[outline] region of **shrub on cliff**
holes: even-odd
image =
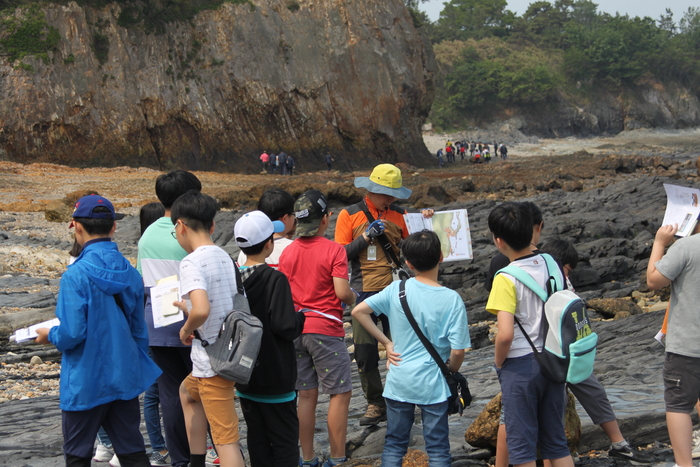
[[[1,13],[2,19],[0,23],[0,48],[8,57],[11,63],[28,55],[32,55],[47,61],[48,57],[48,52],[56,47],[61,37],[57,29],[48,25],[43,12],[36,3],[31,6],[14,10],[5,10]]]

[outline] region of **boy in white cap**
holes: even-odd
[[[282,221],[272,221],[262,211],[253,211],[242,216],[234,226],[234,238],[246,257],[246,261],[239,267],[252,314],[261,320],[263,327],[262,344],[249,383],[237,385],[237,393],[248,430],[247,443],[252,466],[296,466],[298,462],[298,441],[299,421],[297,416],[295,387],[297,375],[294,341],[302,332],[305,319],[304,313],[296,313],[287,276],[265,263],[275,248],[274,234],[284,231],[286,227]]]
[[[392,269],[399,266],[394,259],[386,255],[382,243],[388,243],[397,260],[400,254],[399,243],[409,235],[403,216],[404,209],[393,204],[398,199],[408,199],[413,191],[402,186],[402,177],[400,169],[390,164],[381,164],[376,166],[369,177],[356,177],[354,183],[357,188],[365,188],[368,192],[364,200],[341,211],[336,222],[335,241],[344,246],[351,266],[352,274],[350,286],[359,293],[358,303],[381,291],[393,282]],[[360,425],[374,425],[386,419],[386,409],[381,378],[378,368],[379,357],[377,340],[373,337],[353,318],[353,337],[355,345],[355,358],[360,376],[362,388],[368,403],[367,411],[360,421]],[[382,315],[382,329],[388,334],[388,320]],[[421,211],[425,217],[431,217],[435,211],[431,209]]]

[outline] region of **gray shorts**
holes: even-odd
[[[599,425],[616,419],[605,390],[593,373],[589,378],[578,384],[567,384],[568,388],[574,395],[591,419],[594,424]]]
[[[317,334],[303,334],[294,341],[297,359],[297,375],[296,390],[305,390],[318,388],[320,379],[322,393],[331,395],[345,393],[352,390],[351,371],[351,360],[344,342],[344,338]]]
[[[667,412],[680,413],[691,413],[700,395],[700,358],[695,358],[667,352],[665,358],[663,369],[664,389],[664,398]]]

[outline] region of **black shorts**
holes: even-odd
[[[664,398],[667,412],[682,413],[691,413],[700,396],[700,358],[690,357],[667,352],[665,358],[663,369],[664,389]]]

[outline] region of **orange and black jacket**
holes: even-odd
[[[336,222],[335,241],[344,246],[346,251],[351,268],[350,287],[359,292],[372,292],[381,291],[392,282],[392,267],[382,248],[376,240],[372,243],[376,246],[376,260],[371,261],[367,259],[367,249],[369,245],[362,236],[369,224],[368,220],[360,206],[356,204],[341,211]],[[364,202],[375,219],[381,219],[385,226],[385,234],[392,245],[397,257],[400,253],[398,243],[409,234],[403,217],[404,209],[394,205],[380,214],[370,200],[365,198]]]

